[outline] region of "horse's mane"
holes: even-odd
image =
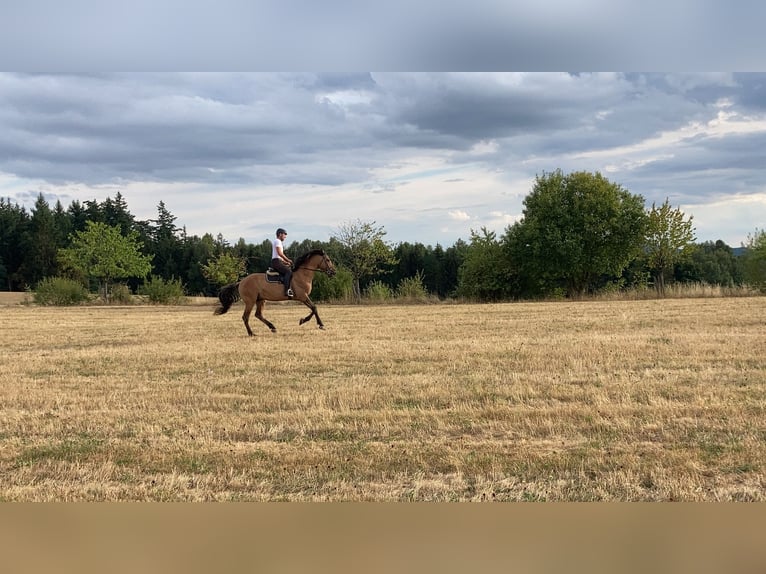
[[[312,250],[302,255],[295,260],[293,267],[296,270],[302,265],[306,263],[312,256],[317,255],[324,255],[324,249],[312,249]]]

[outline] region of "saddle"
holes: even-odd
[[[283,283],[283,276],[277,271],[269,266],[265,273],[267,283]]]

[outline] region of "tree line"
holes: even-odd
[[[294,257],[318,247],[326,250],[340,269],[333,281],[318,275],[313,295],[317,299],[359,299],[376,289],[395,293],[414,286],[429,296],[487,301],[550,297],[576,297],[605,291],[654,288],[661,296],[668,283],[704,283],[729,287],[748,285],[766,291],[766,232],[757,230],[748,236],[747,244],[736,250],[721,241],[696,243],[692,219],[666,202],[646,208],[643,198],[593,172],[564,173],[560,170],[539,175],[525,200],[522,218],[499,235],[484,228],[472,231],[468,242],[459,239],[451,246],[387,242],[385,228],[373,222],[353,220],[340,225],[329,241],[302,240],[286,246]],[[30,211],[0,197],[0,290],[14,291],[34,289],[43,279],[62,276],[73,278],[108,297],[109,286],[117,281],[135,292],[147,281],[178,281],[187,294],[213,296],[222,285],[248,273],[266,270],[271,259],[271,240],[254,245],[241,238],[232,245],[219,234],[190,235],[160,200],[155,219],[137,220],[120,192],[113,198],[72,203],[65,208],[59,200],[52,208],[41,193]]]

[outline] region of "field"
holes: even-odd
[[[226,315],[214,318],[212,302],[177,307],[148,306],[49,308],[8,302],[0,307],[0,500],[11,501],[707,501],[766,501],[766,298],[752,297],[633,301],[361,306],[319,305],[326,330],[297,323],[309,311],[299,303],[269,304],[264,314],[279,328],[275,335],[253,318],[254,338],[246,337],[239,303]]]

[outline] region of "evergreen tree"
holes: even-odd
[[[57,201],[53,211],[53,218],[56,235],[56,243],[59,248],[67,245],[69,235],[73,232],[72,221],[67,211],[63,206],[60,200]]]
[[[86,221],[99,222],[105,222],[105,219],[101,204],[97,200],[85,200],[84,203],[85,217]]]
[[[452,296],[458,291],[460,269],[465,259],[468,249],[468,244],[461,239],[458,239],[455,244],[444,251],[444,256],[441,268],[442,268],[441,278],[442,282],[435,292],[441,297]]]
[[[103,222],[110,226],[118,226],[123,236],[127,236],[130,232],[134,230],[135,223],[135,219],[128,209],[127,203],[121,193],[117,192],[114,201],[108,196],[101,206],[101,211],[103,215]]]
[[[36,285],[42,278],[56,276],[58,268],[56,258],[57,251],[59,247],[56,227],[53,214],[48,203],[40,192],[33,208],[30,220],[29,233],[25,250],[26,254],[23,267],[25,277],[31,285]]]
[[[202,265],[206,264],[213,256],[214,250],[214,240],[210,234],[206,234],[201,238],[197,236],[186,236],[183,241],[183,250],[181,262],[181,266],[184,271],[182,279],[188,293],[198,295],[214,295],[216,291],[215,286],[210,283],[205,277],[202,271]]]
[[[66,211],[70,222],[71,232],[72,233],[85,230],[88,219],[88,212],[78,200],[74,200],[69,206]]]
[[[179,228],[175,225],[176,217],[166,207],[164,202],[160,201],[157,208],[158,216],[156,220],[152,220],[150,228],[151,244],[150,252],[154,255],[153,264],[154,273],[165,280],[177,279],[181,277],[181,262],[183,258],[182,245],[178,236]]]
[[[0,263],[3,268],[0,274],[0,290],[14,291],[21,290],[32,283],[24,277],[22,268],[25,257],[24,246],[28,244],[29,224],[29,216],[24,207],[0,197]]]

